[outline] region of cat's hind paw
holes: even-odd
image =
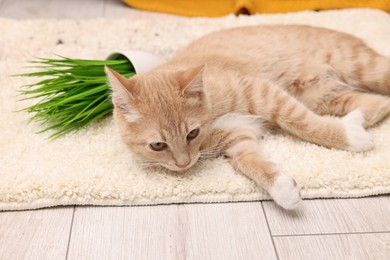
[[[294,179],[288,175],[280,174],[275,180],[273,185],[268,191],[271,196],[275,202],[283,208],[291,210],[297,208],[301,200],[300,190],[296,183]]]
[[[345,128],[348,144],[349,142],[348,150],[357,152],[370,150],[374,147],[374,143],[372,138],[370,134],[365,130],[363,126],[364,122],[364,117],[362,112],[358,110],[354,110],[346,115],[341,120]]]

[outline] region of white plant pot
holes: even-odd
[[[116,60],[121,59],[126,59],[130,61],[134,68],[136,73],[138,74],[146,72],[166,62],[162,57],[147,52],[135,50],[127,50],[125,51],[119,51],[111,53],[107,58],[112,60],[112,59]]]

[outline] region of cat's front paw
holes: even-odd
[[[354,110],[346,115],[341,120],[345,128],[347,140],[349,145],[347,148],[348,150],[357,152],[370,150],[374,147],[374,143],[372,138],[370,134],[364,129],[363,125],[364,121],[364,117],[362,112],[358,110]]]
[[[301,200],[300,190],[296,183],[294,179],[287,175],[281,174],[275,179],[274,183],[268,192],[276,203],[285,209],[293,209],[297,208]]]

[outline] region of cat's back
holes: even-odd
[[[302,60],[308,57],[311,59],[321,59],[325,60],[332,53],[346,49],[353,49],[363,44],[360,40],[348,34],[335,31],[323,28],[300,25],[261,25],[253,26],[241,27],[219,31],[204,36],[193,42],[188,46],[177,53],[173,60],[181,62],[185,61],[191,61],[191,63],[222,63],[226,64],[230,62],[236,63],[240,66],[244,66],[249,63],[256,63],[256,59],[263,66],[273,66],[276,61],[281,62],[285,61]]]
[[[219,51],[223,52],[224,50],[232,48],[237,50],[237,47],[262,47],[264,48],[272,44],[274,49],[283,46],[290,45],[297,42],[297,39],[303,40],[302,37],[307,38],[314,35],[317,35],[322,32],[328,32],[328,30],[308,26],[292,25],[282,26],[284,25],[261,25],[257,26],[250,26],[234,28],[213,32],[198,39],[193,42],[186,48],[182,51],[192,50],[190,51],[202,51],[205,53],[212,51],[212,52]],[[240,49],[244,51],[248,49]]]

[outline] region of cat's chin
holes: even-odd
[[[173,166],[163,165],[161,165],[165,168],[166,168],[171,171],[178,172],[182,172],[186,171],[190,168],[192,167],[181,168]]]
[[[164,166],[162,167],[169,169],[167,170],[178,172],[182,172],[186,171],[192,167],[196,162],[195,160],[195,163],[193,163],[191,162],[187,167],[181,168],[175,165],[160,164],[162,165],[160,166]]]

